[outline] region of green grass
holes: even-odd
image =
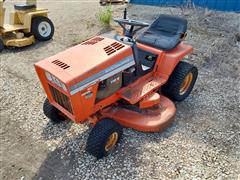
[[[97,16],[100,22],[105,25],[108,26],[109,26],[112,19],[112,8],[109,6],[106,7],[97,14]]]

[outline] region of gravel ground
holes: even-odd
[[[84,1],[64,3],[60,1],[50,2],[46,3],[39,3],[39,5],[46,6],[51,10],[50,16],[56,27],[56,33],[52,41],[44,43],[39,43],[33,46],[22,49],[6,50],[0,55],[1,71],[0,76],[1,94],[0,98],[1,106],[1,129],[0,133],[1,139],[1,179],[48,179],[52,180],[69,179],[240,179],[240,124],[239,120],[240,114],[240,44],[239,40],[240,36],[239,14],[229,13],[215,13],[211,11],[191,10],[176,8],[165,8],[129,5],[129,16],[138,19],[144,19],[149,22],[153,21],[160,13],[174,14],[186,17],[189,21],[189,28],[187,42],[193,45],[195,49],[189,61],[197,66],[199,70],[199,77],[191,96],[183,102],[177,104],[177,114],[175,122],[165,131],[161,133],[143,133],[128,129],[124,129],[124,135],[122,140],[114,153],[106,158],[97,161],[84,151],[86,141],[89,131],[88,125],[77,125],[70,122],[54,125],[45,118],[42,112],[42,103],[45,97],[32,65],[42,59],[65,49],[73,44],[103,31],[95,17],[95,12],[99,10],[98,1]],[[115,11],[115,16],[119,16],[123,6],[116,6]],[[12,3],[6,3],[6,7],[10,7]]]

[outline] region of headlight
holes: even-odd
[[[50,73],[46,72],[45,73],[45,74],[48,80],[51,81],[52,81],[52,78]]]
[[[59,80],[54,76],[48,72],[45,72],[45,75],[47,79],[51,82],[55,84],[59,87],[63,89],[65,91],[67,91],[66,85]]]

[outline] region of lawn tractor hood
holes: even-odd
[[[78,45],[68,49],[53,56],[43,60],[35,64],[36,70],[39,71],[44,71],[45,75],[48,80],[53,78],[53,81],[56,81],[55,84],[59,84],[63,83],[69,91],[73,94],[81,87],[85,86],[89,83],[100,80],[102,79],[97,79],[107,74],[112,73],[113,76],[118,71],[125,70],[120,68],[128,67],[134,64],[134,61],[131,48],[130,46],[123,44],[115,40],[104,37],[98,36],[90,39]]]

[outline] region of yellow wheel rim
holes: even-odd
[[[109,151],[116,145],[118,138],[118,134],[119,133],[115,132],[113,133],[109,136],[109,137],[105,146],[105,150],[108,151]]]
[[[180,95],[182,95],[186,93],[190,86],[193,78],[193,75],[191,71],[190,73],[188,73],[186,77],[185,77],[183,82],[180,87]]]

